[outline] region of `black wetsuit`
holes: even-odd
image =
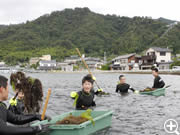
[[[116,87],[116,92],[119,93],[117,92],[124,93],[128,93],[128,91],[129,89],[133,91],[133,92],[136,91],[132,88],[131,88],[129,84],[123,83],[125,84],[118,84]]]
[[[164,81],[162,80],[160,76],[156,76],[158,77],[155,77],[154,82],[154,84],[152,88],[156,88],[155,89],[159,88],[163,88],[165,85]]]
[[[84,90],[80,91],[79,90],[78,95],[79,95],[76,103],[76,109],[79,110],[85,110],[93,106],[96,106],[94,99],[95,94],[94,90],[90,90],[92,91],[88,94],[84,92]]]
[[[24,104],[24,100],[17,99],[17,105],[16,106],[14,105],[12,106],[11,104],[8,109],[9,110],[15,114],[22,115],[24,114],[25,107]]]
[[[9,126],[8,127],[7,122],[14,124],[19,125],[25,124],[31,122],[35,120],[40,120],[40,115],[26,115],[28,116],[20,115],[16,115],[7,109],[5,104],[2,102],[0,102],[0,135],[32,135],[36,133],[40,132],[40,129],[36,127],[28,127],[24,128]]]

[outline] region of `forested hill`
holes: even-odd
[[[102,57],[105,51],[107,52],[107,56],[111,57],[122,54],[135,52],[140,53],[149,47],[156,45],[159,46],[166,47],[168,46],[174,50],[174,52],[180,52],[180,32],[179,25],[172,29],[167,36],[164,36],[165,40],[164,39],[158,40],[168,29],[166,22],[159,20],[155,20],[148,18],[137,17],[131,18],[112,15],[103,15],[95,13],[91,11],[87,8],[76,8],[74,9],[66,9],[62,11],[56,11],[49,14],[44,15],[32,21],[28,21],[24,24],[13,25],[3,28],[0,27],[0,60],[4,60],[10,64],[15,64],[18,62],[24,62],[28,61],[30,57],[39,56],[43,54],[51,54],[54,59],[61,60],[65,57],[76,53],[74,48],[78,47],[83,52],[87,55],[92,56],[97,56]]]

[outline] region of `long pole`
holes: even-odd
[[[43,110],[43,112],[41,116],[41,119],[44,120],[45,116],[45,115],[47,108],[48,103],[51,92],[51,89],[49,89],[48,92],[45,103]]]
[[[76,52],[77,51],[79,56],[80,56],[81,59],[88,71],[92,78],[93,76],[93,75],[89,68],[87,64],[83,58],[78,48],[76,48]],[[97,85],[98,89],[101,89],[99,85],[97,83],[95,79],[95,84]]]

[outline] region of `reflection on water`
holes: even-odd
[[[95,75],[97,79],[98,84],[107,92],[111,93],[111,95],[102,97],[96,97],[96,103],[97,105],[96,110],[113,110],[114,112],[112,123],[112,128],[95,134],[110,135],[148,135],[152,134],[164,135],[165,133],[163,127],[164,121],[170,118],[174,118],[180,123],[180,95],[179,84],[180,76],[168,75],[160,75],[166,83],[166,85],[173,85],[165,91],[167,96],[157,97],[142,95],[133,94],[132,92],[126,96],[122,96],[115,93],[115,90],[119,75],[118,73],[97,73]],[[42,81],[45,93],[47,93],[48,88],[52,88],[52,95],[51,95],[48,107],[47,114],[51,116],[54,116],[74,109],[73,104],[73,100],[69,96],[71,91],[76,91],[81,90],[81,79],[86,74],[82,73],[77,74],[75,73],[58,74],[52,73],[41,73],[39,74],[29,74],[30,76],[38,78]],[[153,79],[152,75],[126,74],[127,81],[134,89],[139,90],[144,88],[148,86],[152,86]],[[8,77],[10,75],[4,75]]]

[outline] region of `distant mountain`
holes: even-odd
[[[7,27],[7,25],[0,25],[0,30],[1,30]]]
[[[88,56],[94,56],[103,57],[104,52],[107,52],[107,56],[111,58],[118,55],[129,53],[140,53],[146,49],[157,43],[156,45],[159,46],[158,39],[167,31],[168,27],[166,22],[158,20],[154,20],[147,17],[136,17],[132,18],[126,17],[122,17],[114,15],[103,15],[95,13],[91,11],[87,8],[77,8],[73,9],[66,9],[62,11],[57,11],[42,16],[33,21],[28,21],[24,24],[15,25],[9,26],[6,29],[0,30],[0,60],[4,60],[8,63],[13,65],[19,62],[27,62],[31,57],[40,56],[43,54],[51,54],[53,58],[59,61],[65,57],[71,55],[76,54],[75,48],[77,47],[84,53]],[[178,46],[175,41],[170,40],[167,45],[161,42],[160,46],[165,47],[169,46],[171,48],[176,52],[180,52],[180,48]],[[179,32],[178,28],[173,28],[178,38],[179,35],[177,33]]]
[[[164,23],[171,24],[176,22],[178,21],[168,19],[161,17],[159,18],[158,19],[158,20]]]

